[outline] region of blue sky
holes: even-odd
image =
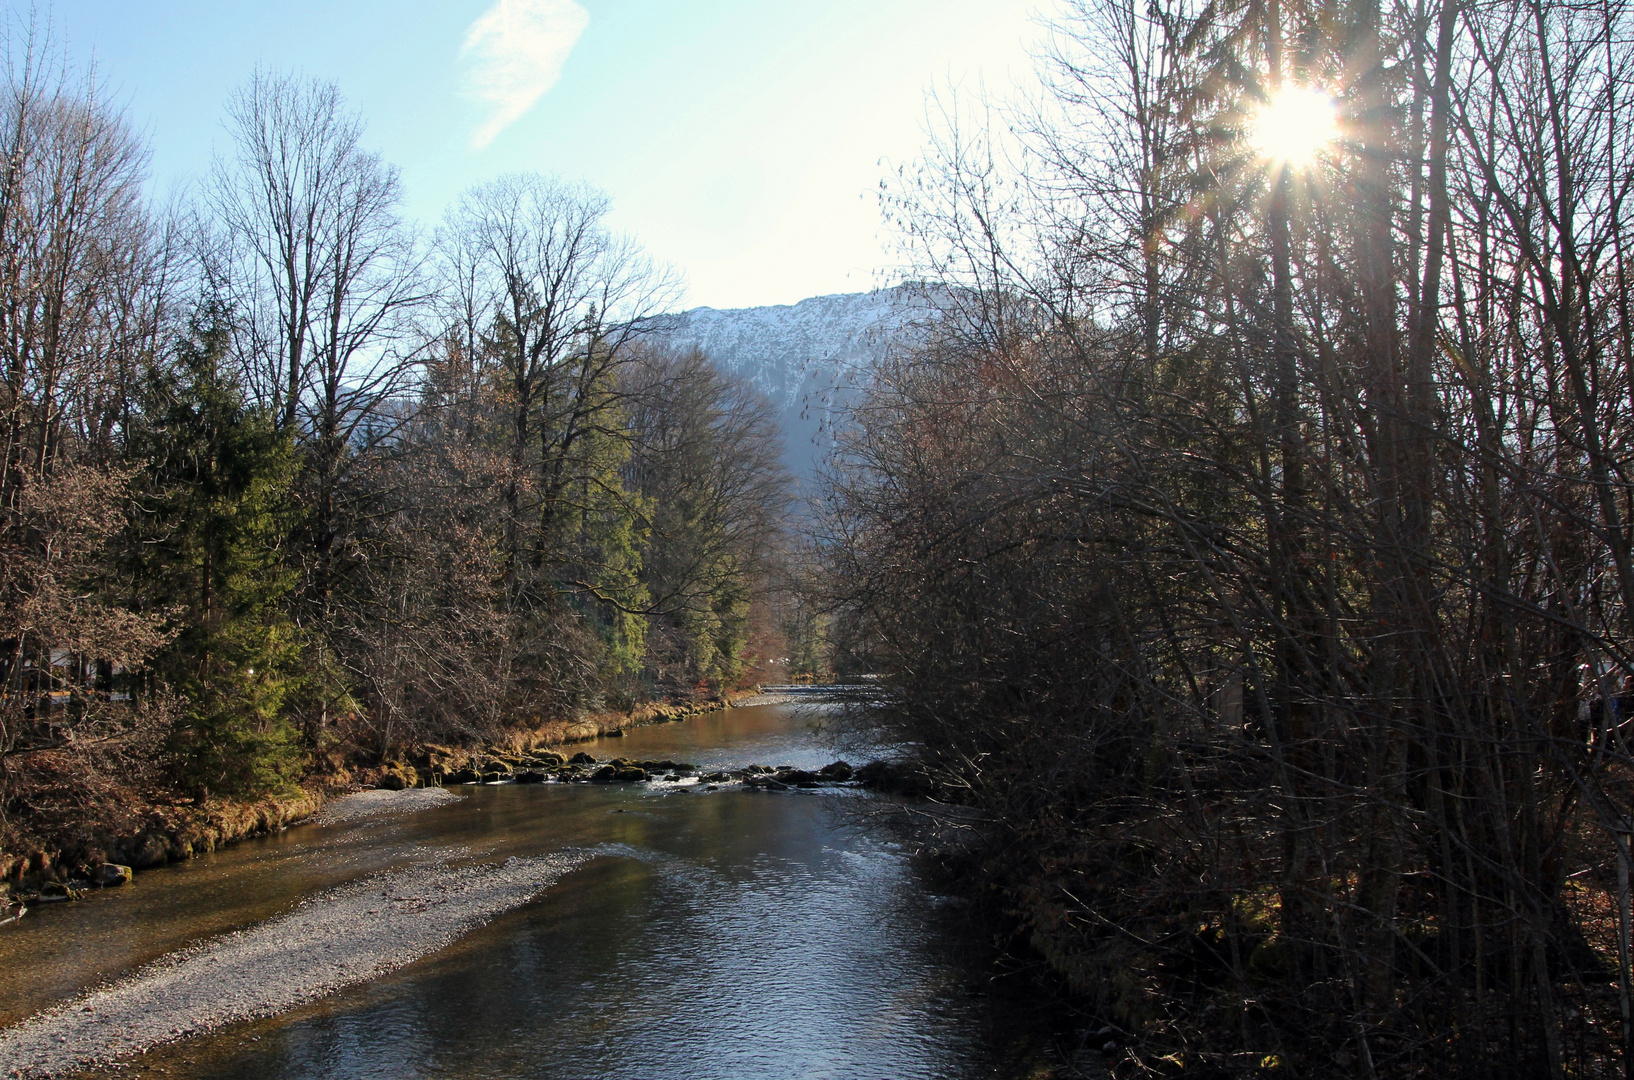
[[[530,168],[590,181],[613,196],[615,225],[638,236],[653,254],[684,269],[691,284],[689,303],[721,307],[792,302],[810,295],[870,288],[891,263],[873,191],[889,166],[912,160],[923,141],[925,88],[950,81],[999,91],[1026,79],[1039,30],[1031,14],[1039,0],[723,0],[329,0],[213,0],[61,0],[37,9],[76,64],[90,62],[152,143],[154,183],[159,190],[201,174],[222,136],[222,103],[257,65],[334,80],[369,124],[368,142],[403,170],[410,214],[430,226],[460,189],[498,173]]]

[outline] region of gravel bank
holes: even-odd
[[[161,959],[105,987],[84,994],[0,1032],[0,1075],[41,1078],[63,1075],[142,1052],[148,1048],[242,1020],[273,1015],[393,970],[446,946],[480,924],[535,897],[590,857],[588,853],[561,854],[455,867],[444,861],[364,878],[311,897],[288,914]]]
[[[414,812],[460,800],[461,796],[441,788],[432,787],[394,791],[381,789],[363,791],[334,800],[311,820],[318,825],[333,825],[378,815]]]

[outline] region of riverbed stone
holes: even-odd
[[[596,760],[592,755],[581,751],[573,755],[569,760],[569,764],[584,765],[591,765],[596,764]]]
[[[590,777],[591,781],[597,783],[609,783],[614,781],[619,772],[618,768],[609,764],[597,769]]]
[[[515,774],[515,781],[520,784],[532,784],[543,783],[546,778],[545,774],[541,772],[533,770],[526,770]]]
[[[630,766],[617,771],[615,778],[618,782],[627,783],[645,782],[648,778],[648,773],[640,767]]]
[[[854,770],[847,762],[840,760],[824,766],[818,771],[818,776],[825,780],[840,782],[847,781],[852,778]]]
[[[115,863],[104,863],[94,869],[93,874],[93,882],[102,887],[117,887],[130,883],[133,876],[133,871],[131,867]]]

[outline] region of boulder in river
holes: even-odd
[[[648,778],[648,773],[640,767],[629,766],[618,770],[615,777],[618,782],[627,783],[645,782]]]
[[[775,773],[775,778],[778,782],[788,785],[815,785],[819,778],[818,774],[804,770],[792,769],[785,769]]]
[[[852,778],[854,770],[847,762],[840,760],[825,766],[818,770],[818,776],[824,780],[839,782],[847,781]]]
[[[605,765],[598,769],[591,775],[590,780],[596,783],[610,783],[616,778],[619,772],[618,768],[612,765]]]
[[[115,887],[127,884],[132,880],[133,872],[131,867],[114,863],[103,863],[95,868],[93,872],[93,882],[102,887]]]
[[[544,773],[532,770],[526,770],[514,775],[517,783],[524,784],[543,783],[546,777]]]
[[[591,765],[596,764],[596,760],[592,755],[581,751],[573,755],[569,760],[569,764],[582,765]]]
[[[854,777],[863,786],[872,790],[912,797],[929,796],[935,789],[931,779],[924,773],[896,763],[884,761],[873,761],[855,770]]]

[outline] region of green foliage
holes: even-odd
[[[647,520],[651,512],[646,498],[626,489],[620,474],[630,454],[627,440],[618,435],[598,433],[588,435],[582,461],[584,471],[568,520],[570,534],[563,538],[578,583],[591,600],[587,613],[595,626],[604,651],[601,665],[604,678],[612,684],[626,683],[640,673],[646,649],[648,621],[643,613],[650,597],[641,576],[643,551],[648,535]]]
[[[276,431],[270,417],[248,405],[243,390],[225,371],[226,314],[217,303],[205,303],[193,319],[189,337],[177,343],[172,364],[150,374],[141,422],[133,427],[128,452],[145,469],[138,516],[137,573],[145,603],[169,614],[178,633],[154,661],[155,673],[187,702],[172,741],[180,781],[202,792],[249,794],[287,786],[301,765],[296,732],[288,717],[287,701],[300,686],[301,651],[284,606],[296,583],[284,560],[288,497],[295,470],[290,436]]]

